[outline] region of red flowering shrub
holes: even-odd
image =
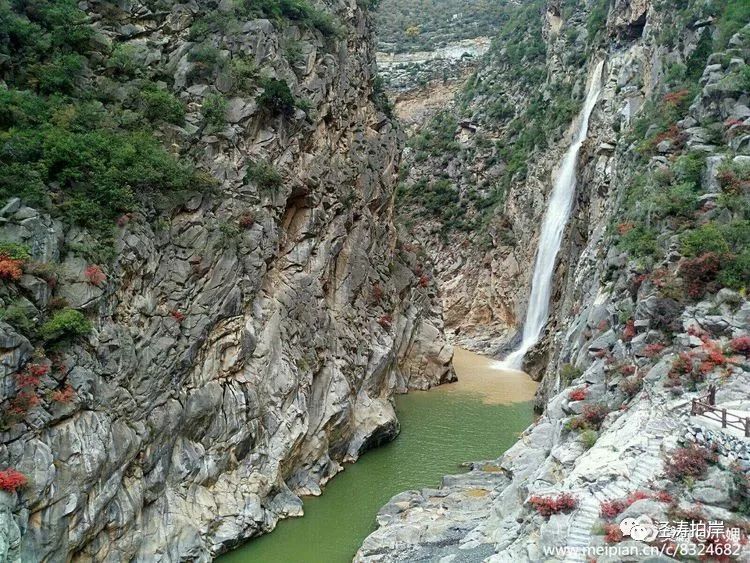
[[[717,253],[709,252],[691,259],[684,259],[679,268],[679,272],[686,284],[687,293],[690,297],[698,299],[711,289],[712,284],[716,278],[721,266],[721,261]]]
[[[39,397],[32,391],[25,390],[20,392],[10,401],[9,410],[13,415],[23,415],[29,411],[32,408],[38,405],[40,401]]]
[[[614,518],[635,502],[639,500],[654,498],[654,496],[648,492],[639,490],[632,493],[625,498],[602,502],[600,506],[600,517],[609,519]]]
[[[690,91],[687,89],[683,89],[675,91],[666,93],[663,97],[663,101],[667,104],[675,106],[681,103],[690,95]]]
[[[173,319],[180,323],[185,319],[185,315],[180,311],[176,309],[174,309],[170,311],[170,315],[171,315]]]
[[[23,273],[22,265],[24,261],[21,259],[15,259],[5,253],[0,253],[0,279],[3,279],[7,281],[16,281],[20,279]]]
[[[706,332],[703,329],[696,325],[692,325],[688,327],[687,332],[689,335],[697,337],[703,339],[707,336]]]
[[[685,135],[676,124],[672,124],[667,130],[655,136],[650,142],[652,147],[656,147],[662,142],[666,140],[672,141],[675,145],[679,146],[683,144],[685,139]]]
[[[392,315],[388,314],[384,314],[379,318],[377,322],[384,328],[387,329],[391,328],[393,321]]]
[[[598,430],[608,412],[605,406],[600,404],[586,404],[583,408],[581,414],[570,419],[566,424],[566,428],[570,430]]]
[[[106,281],[106,276],[102,270],[98,265],[89,265],[84,269],[84,274],[87,279],[92,285],[99,286]]]
[[[617,499],[618,500],[606,501],[602,502],[600,506],[600,513],[601,517],[610,519],[614,518],[624,511],[628,506],[625,500]]]
[[[29,363],[22,372],[18,373],[16,377],[18,386],[22,388],[33,390],[40,384],[40,378],[47,374],[49,370],[48,366],[41,364]]]
[[[711,341],[707,341],[704,345],[704,348],[707,354],[707,358],[706,360],[718,366],[726,364],[727,360],[723,353],[716,343]]]
[[[617,225],[617,231],[619,235],[624,235],[631,231],[635,226],[636,225],[632,222],[622,222]]]
[[[52,401],[59,403],[67,403],[71,402],[75,392],[72,386],[68,384],[62,389],[54,390],[51,396]]]
[[[643,377],[631,377],[621,381],[619,387],[622,392],[629,398],[633,397],[642,389],[643,385]]]
[[[383,290],[379,283],[377,282],[373,284],[372,289],[372,295],[373,299],[376,303],[380,303],[382,299],[383,295]]]
[[[622,334],[622,338],[625,342],[632,340],[636,333],[635,327],[633,319],[629,319],[627,322]]]
[[[653,497],[660,502],[670,504],[674,502],[674,497],[668,492],[664,490],[657,492]]]
[[[669,455],[665,462],[665,472],[668,477],[674,480],[683,480],[688,477],[693,478],[698,478],[703,476],[707,470],[708,462],[715,459],[714,454],[705,448],[692,445],[691,446],[678,448],[669,452]]]
[[[624,376],[628,376],[633,375],[636,371],[636,366],[635,366],[631,364],[626,364],[618,367],[618,370],[620,374]]]
[[[588,389],[584,387],[583,388],[573,389],[568,395],[568,399],[571,401],[578,401],[585,400],[588,394]]]
[[[39,378],[45,376],[49,371],[49,366],[42,364],[30,364],[26,366],[26,371],[32,376]]]
[[[254,215],[249,211],[243,213],[240,217],[238,223],[240,228],[245,229],[245,230],[249,229],[253,226],[255,222]]]
[[[420,276],[419,281],[419,286],[423,288],[425,288],[429,285],[430,281],[430,277],[425,274],[424,274]]]
[[[744,121],[739,119],[733,118],[728,118],[724,123],[724,127],[729,128],[735,126],[740,126],[744,124]]]
[[[607,408],[601,404],[590,404],[584,406],[581,415],[587,424],[595,428],[598,428],[604,420],[608,412]]]
[[[607,524],[604,526],[605,536],[605,541],[608,543],[617,543],[623,540],[623,533],[618,524]]]
[[[536,511],[543,516],[548,517],[553,514],[564,512],[568,512],[574,509],[577,505],[577,500],[571,495],[567,493],[563,493],[557,496],[543,496],[535,495],[530,498],[529,502]]]
[[[717,367],[725,366],[727,360],[722,351],[716,343],[710,340],[706,336],[704,339],[704,344],[699,354],[700,358],[700,363],[698,367],[698,371],[693,370],[691,374],[693,381],[701,381]]]
[[[665,346],[659,343],[648,344],[644,349],[643,353],[647,358],[652,358],[660,354],[665,348]]]
[[[25,486],[28,482],[27,477],[22,473],[12,468],[8,468],[8,469],[0,471],[0,490],[8,492],[13,492]]]
[[[652,498],[652,495],[645,491],[640,490],[636,490],[627,497],[628,504],[630,505],[639,500],[647,499]]]
[[[682,376],[688,376],[690,380],[695,381],[699,376],[696,372],[692,355],[687,352],[681,352],[677,358],[674,361],[668,375],[668,382],[664,385],[674,387],[682,385]]]
[[[750,357],[750,336],[742,336],[731,340],[730,345],[731,349],[735,352],[745,355],[746,357]]]
[[[717,175],[717,179],[724,192],[727,192],[731,194],[738,194],[742,192],[743,184],[746,184],[733,170],[729,169],[719,170]]]

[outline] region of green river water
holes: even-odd
[[[396,398],[396,408],[402,431],[393,442],[366,453],[329,482],[320,497],[304,497],[304,517],[281,521],[272,533],[253,539],[219,559],[219,563],[344,563],[350,561],[364,538],[376,528],[375,517],[379,508],[394,495],[405,490],[439,486],[442,475],[463,472],[460,463],[495,458],[516,441],[518,434],[533,421],[531,400],[535,386],[524,374],[492,370],[491,360],[458,349],[455,362],[459,383],[442,386],[427,392],[411,392]]]

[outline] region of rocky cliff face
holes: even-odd
[[[0,558],[5,561],[123,560],[205,560],[244,539],[271,530],[279,518],[302,513],[299,494],[320,493],[320,486],[366,449],[397,434],[398,424],[390,400],[394,392],[427,387],[451,379],[451,347],[445,343],[435,287],[416,254],[398,241],[393,223],[393,185],[398,166],[398,133],[372,100],[374,57],[369,14],[356,2],[333,2],[324,8],[340,25],[333,37],[290,20],[242,19],[222,28],[208,27],[195,39],[197,23],[231,12],[231,2],[145,2],[80,3],[100,43],[120,45],[149,77],[159,81],[187,107],[183,126],[161,125],[155,132],[175,151],[211,175],[214,188],[193,193],[177,204],[130,213],[118,222],[113,262],[93,265],[84,249],[92,235],[43,209],[13,198],[0,210],[0,241],[19,244],[30,252],[20,262],[24,274],[2,281],[2,305],[20,307],[33,322],[51,318],[56,307],[82,312],[93,328],[68,346],[53,349],[9,321],[0,323],[4,410],[18,406],[29,369],[36,369],[35,399],[6,418],[0,460],[29,477],[26,488],[2,495]],[[226,64],[241,60],[257,68],[263,80],[242,92],[236,88],[237,75],[207,71],[206,57],[194,54],[197,42]],[[298,104],[290,111],[275,97],[262,108],[262,92],[283,81]],[[105,75],[95,52],[86,59],[87,79],[95,82]],[[122,101],[138,86],[124,83],[115,94]],[[209,105],[221,108],[209,128],[205,118]]]
[[[622,561],[622,553],[608,557],[602,548],[623,541],[638,561],[662,547],[677,559],[674,548],[697,549],[715,539],[640,542],[621,535],[618,525],[624,518],[646,516],[662,522],[720,520],[747,537],[750,457],[743,433],[722,428],[704,416],[691,416],[691,401],[705,398],[710,384],[716,386],[716,405],[746,417],[750,372],[747,347],[750,322],[744,290],[750,280],[747,262],[748,156],[750,32],[744,3],[685,3],[678,12],[672,3],[619,1],[610,4],[548,2],[540,24],[545,28],[547,81],[571,72],[558,45],[565,37],[578,39],[595,27],[586,24],[601,18],[598,35],[585,50],[586,67],[605,59],[603,88],[579,162],[579,190],[558,262],[552,314],[546,335],[526,362],[541,375],[541,417],[501,459],[475,464],[469,474],[446,478],[440,490],[411,491],[395,497],[377,516],[381,527],[365,541],[356,559],[362,561],[438,559],[453,556],[492,561],[584,561],[598,547],[597,561]],[[498,319],[498,334],[517,321],[512,304],[523,301],[535,231],[520,226],[543,208],[546,189],[532,160],[524,185],[512,182],[501,211],[524,238],[513,243],[516,287],[500,285],[501,295],[488,291],[477,307],[478,289],[509,273],[508,263],[499,268],[497,247],[487,251],[482,276],[470,249],[451,275],[475,280],[455,306],[446,298],[448,324],[460,327],[463,334],[476,325],[449,312],[460,305],[467,320],[472,312],[486,311],[485,318]],[[748,555],[742,539],[733,543],[730,560],[745,561]],[[560,142],[541,158],[555,160]],[[687,457],[696,461],[694,471],[684,467]],[[486,306],[493,300],[503,302],[504,308]]]

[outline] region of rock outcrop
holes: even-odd
[[[93,1],[78,3],[93,23],[99,42],[122,45],[148,76],[164,78],[187,109],[184,126],[164,126],[155,133],[212,177],[214,186],[176,203],[122,217],[116,230],[114,260],[91,267],[90,234],[16,198],[0,209],[0,241],[21,244],[31,252],[22,279],[3,285],[2,305],[22,306],[26,319],[44,318],[63,302],[94,328],[70,347],[42,354],[14,324],[0,323],[4,409],[18,396],[18,373],[40,364],[40,399],[3,429],[0,462],[28,475],[28,485],[18,492],[0,493],[0,560],[9,561],[105,560],[110,561],[205,561],[247,538],[272,530],[279,518],[302,514],[300,494],[318,494],[322,485],[362,451],[394,436],[399,428],[391,402],[392,393],[425,388],[452,379],[452,350],[442,337],[442,320],[436,289],[419,257],[398,241],[393,222],[393,188],[399,162],[399,134],[371,99],[375,59],[369,14],[356,2],[332,2],[327,8],[340,25],[332,37],[298,24],[252,19],[209,31],[202,41],[227,69],[234,60],[259,69],[265,81],[283,81],[298,103],[293,111],[270,113],[259,106],[259,85],[240,91],[233,87],[234,73],[210,74],[194,54],[196,21],[231,10],[231,2],[119,2],[116,6]],[[219,96],[226,100],[212,126],[207,128],[203,113]],[[118,84],[114,96],[124,101],[138,82]],[[92,55],[88,79],[104,81]],[[261,162],[265,176],[247,172]]]

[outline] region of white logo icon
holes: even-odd
[[[657,538],[658,530],[652,519],[648,515],[643,515],[638,518],[625,518],[620,524],[620,528],[624,535],[629,536],[638,541],[644,541],[648,542]]]

